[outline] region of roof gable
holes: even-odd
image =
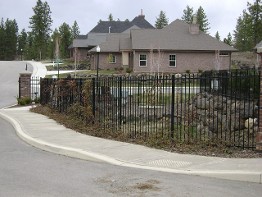
[[[144,15],[140,15],[136,17],[131,21],[132,25],[135,25],[142,29],[154,29],[154,28],[146,19],[145,21],[145,17]]]
[[[254,49],[261,48],[262,46],[262,39],[255,47]]]

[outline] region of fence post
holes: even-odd
[[[119,126],[121,126],[122,120],[122,77],[120,77],[122,76],[118,77],[118,109],[119,111],[118,110],[119,115],[118,113]]]
[[[257,133],[256,140],[256,150],[260,152],[262,152],[262,77],[261,73],[262,65],[262,53],[260,53],[261,60],[259,73],[260,81],[260,90],[259,107],[259,129]]]
[[[20,73],[19,82],[19,98],[27,97],[31,98],[31,73]]]
[[[175,97],[175,77],[176,76],[172,75],[172,92],[171,96],[172,94],[171,99],[171,138],[173,141],[174,137],[174,113]]]
[[[96,79],[94,78],[92,78],[92,109],[93,115],[95,118],[95,113],[96,109],[95,111],[96,105]]]

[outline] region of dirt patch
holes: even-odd
[[[135,189],[142,190],[147,190],[158,191],[159,189],[156,185],[160,183],[159,181],[155,180],[149,180],[144,183],[137,183],[134,187]]]
[[[135,179],[131,179],[131,180],[125,177],[121,177],[110,175],[106,175],[108,176],[101,177],[94,181],[100,186],[100,187],[105,189],[110,193],[119,196],[145,196],[145,194],[147,194],[151,192],[158,192],[162,190],[157,186],[161,183],[157,180],[152,180],[152,179],[144,181]]]

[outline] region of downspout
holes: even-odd
[[[132,59],[133,67],[133,72],[135,72],[135,49],[133,52],[133,61]]]
[[[232,52],[230,50],[230,58],[229,56],[230,60],[229,58],[230,63],[229,66],[229,70],[231,70],[232,66]]]

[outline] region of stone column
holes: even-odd
[[[20,73],[19,82],[19,98],[27,97],[31,98],[31,73]]]

